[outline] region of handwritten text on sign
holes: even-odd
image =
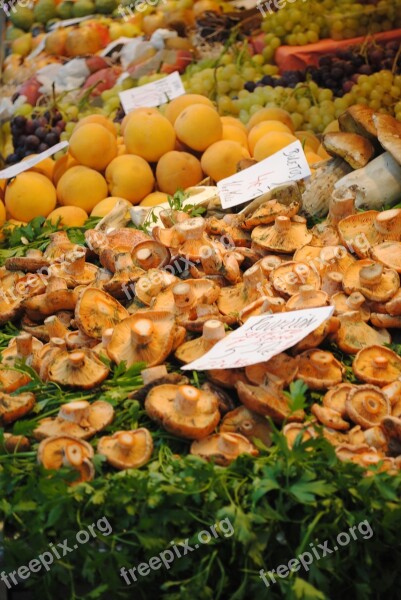
[[[165,103],[181,95],[185,94],[185,90],[178,72],[175,72],[162,79],[141,86],[136,88],[129,89],[119,93],[120,100],[125,113],[128,113],[139,107],[155,107]]]
[[[236,174],[222,180],[217,183],[222,206],[226,209],[254,199],[259,196],[285,183],[292,181],[296,181],[304,178],[310,176],[311,172],[300,142],[298,140],[266,159]]]
[[[43,152],[39,154],[33,155],[32,157],[4,169],[0,171],[0,179],[10,179],[27,170],[28,170],[45,159],[64,149],[69,146],[69,141],[62,141]]]
[[[208,352],[204,356],[181,368],[189,370],[198,370],[238,368],[266,361],[296,344],[319,326],[332,315],[334,307],[328,306],[326,307],[257,316],[249,318],[244,325],[219,342]]]

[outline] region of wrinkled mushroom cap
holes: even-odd
[[[41,441],[38,448],[38,461],[47,469],[59,469],[63,466],[69,466],[78,471],[80,475],[79,479],[75,480],[72,485],[93,479],[94,475],[94,468],[91,461],[94,455],[93,448],[86,442],[69,435],[57,435],[59,436],[50,437]]]
[[[391,337],[386,329],[376,329],[370,326],[362,320],[359,312],[353,311],[338,316],[341,325],[335,336],[335,340],[341,351],[351,354],[355,354],[361,349],[368,346],[388,344],[391,343]]]
[[[249,410],[265,416],[270,416],[276,422],[280,423],[287,418],[290,421],[303,421],[305,411],[301,410],[291,413],[287,397],[283,393],[281,387],[270,380],[263,386],[255,386],[239,381],[236,385],[237,392],[241,401]]]
[[[269,250],[288,254],[292,254],[296,250],[310,242],[312,238],[312,233],[308,232],[305,223],[293,221],[288,217],[283,216],[278,216],[275,220],[274,225],[270,226],[261,225],[253,229],[251,236],[253,241],[260,246]]]
[[[201,303],[213,304],[220,293],[220,287],[208,279],[188,279],[178,283],[174,283],[156,296],[151,306],[153,310],[157,310],[173,312],[177,314],[183,313]]]
[[[145,305],[150,306],[154,298],[161,292],[172,285],[179,282],[178,278],[167,271],[162,269],[149,269],[146,274],[138,279],[135,286],[135,296]]]
[[[41,269],[43,269],[49,265],[49,261],[43,255],[42,251],[38,249],[29,249],[26,253],[26,255],[21,257],[11,257],[5,260],[5,265],[6,269],[10,271],[19,271],[35,273]]]
[[[139,468],[148,462],[151,458],[153,450],[153,441],[150,432],[145,428],[140,428],[136,430],[126,431],[117,431],[111,436],[106,436],[99,439],[98,446],[98,453],[104,455],[112,466],[119,469]]]
[[[311,390],[324,390],[334,385],[341,383],[344,369],[339,361],[334,357],[332,353],[315,349],[311,349],[304,352],[299,356],[298,371],[297,376],[305,382]]]
[[[343,417],[347,417],[347,412],[345,404],[347,396],[350,391],[356,387],[352,384],[346,382],[337,385],[328,390],[322,399],[322,403],[324,407],[334,410],[338,413]]]
[[[360,380],[380,387],[391,383],[401,377],[401,359],[394,351],[382,346],[374,345],[362,349],[358,352],[354,359],[352,366],[354,373]]]
[[[354,311],[358,312],[361,320],[367,322],[370,318],[371,313],[363,295],[359,292],[352,292],[349,296],[343,292],[338,292],[332,296],[330,303],[335,307],[334,314],[338,315]]]
[[[24,416],[31,411],[35,404],[35,398],[34,394],[28,392],[13,396],[2,392],[0,392],[0,424],[9,424]]]
[[[304,442],[316,437],[316,434],[313,428],[301,423],[287,423],[283,428],[282,432],[286,438],[289,448],[293,447],[298,435],[302,434],[301,437],[301,441]]]
[[[374,143],[377,141],[377,129],[373,118],[376,114],[374,110],[366,105],[356,104],[349,108],[339,116],[339,123],[341,131],[347,132],[356,133],[365,137]]]
[[[80,297],[77,303],[75,311],[75,319],[80,329],[88,336],[100,340],[105,329],[113,328],[124,319],[129,316],[128,311],[114,298],[104,291],[94,287],[88,287]]]
[[[350,424],[342,418],[340,413],[335,410],[331,408],[314,403],[311,408],[311,412],[318,420],[321,423],[325,426],[335,430],[342,431],[346,431],[350,428]]]
[[[298,213],[300,206],[299,202],[292,202],[287,205],[282,203],[275,199],[272,199],[260,205],[256,209],[251,215],[247,215],[241,226],[244,230],[251,230],[258,226],[272,224],[278,216],[283,216],[289,218],[293,217]]]
[[[70,352],[65,351],[57,353],[51,362],[48,367],[48,376],[49,380],[59,384],[86,389],[89,389],[98,385],[108,376],[109,370],[101,360],[100,361],[94,352],[86,348]]]
[[[381,423],[382,419],[390,414],[390,404],[388,399],[381,389],[373,385],[364,385],[356,387],[348,393],[346,401],[346,408],[348,416],[353,422],[360,425],[363,429],[367,429]]]
[[[229,464],[241,454],[250,454],[254,456],[258,455],[258,451],[247,438],[239,434],[231,433],[218,433],[193,442],[190,449],[191,454],[197,455],[207,460],[211,460],[217,464],[224,466]]]
[[[143,362],[149,367],[162,363],[170,353],[173,347],[176,326],[173,314],[168,311],[150,311],[139,311],[119,323],[114,327],[112,336],[107,350],[110,357],[117,364],[125,360],[127,368],[137,362]]]
[[[166,430],[180,437],[191,439],[200,439],[212,433],[221,418],[218,409],[218,399],[214,394],[186,385],[180,386],[168,384],[152,387],[145,401],[145,409],[150,418],[161,424]]]
[[[291,297],[286,304],[286,310],[288,311],[301,310],[311,308],[318,308],[327,305],[328,301],[328,295],[320,290],[316,290],[313,286],[307,285],[302,285],[299,292]]]
[[[324,135],[322,143],[326,151],[332,156],[338,156],[342,158],[354,169],[359,169],[364,167],[374,156],[375,150],[371,142],[364,137],[355,133],[343,132],[331,132]]]
[[[207,371],[207,377],[211,382],[224,388],[234,389],[237,382],[241,381],[245,383],[249,383],[245,374],[245,370],[241,368],[235,368],[233,369],[216,369]]]
[[[401,163],[401,125],[399,121],[390,115],[388,114],[375,113],[372,118],[377,131],[377,136],[380,143],[384,149],[388,151],[399,164]]]
[[[318,273],[307,264],[293,261],[289,261],[282,264],[273,271],[270,275],[270,280],[272,283],[275,290],[279,293],[287,297],[295,295],[299,292],[301,286],[306,285],[312,286],[314,289],[319,290],[321,282]]]
[[[271,428],[267,420],[263,417],[251,411],[243,405],[227,413],[226,413],[219,427],[220,433],[237,433],[242,435],[252,442],[254,438],[261,440],[266,447],[270,446],[272,442],[271,437]]]
[[[71,435],[80,439],[89,439],[109,425],[113,421],[114,415],[114,409],[110,403],[103,401],[96,401],[90,404],[87,401],[79,400],[62,405],[56,418],[48,418],[42,419],[33,434],[35,439],[39,440],[54,436],[63,435]]]
[[[386,241],[379,244],[374,245],[371,249],[371,255],[374,260],[380,262],[385,266],[396,270],[400,275],[401,271],[401,242],[397,241]]]
[[[251,383],[257,385],[262,385],[267,377],[272,376],[281,381],[284,387],[287,387],[296,377],[298,370],[298,360],[283,352],[267,361],[248,366],[245,369],[246,376]]]
[[[400,279],[398,274],[395,270],[384,267],[381,263],[366,259],[352,264],[346,271],[343,278],[343,287],[346,293],[350,294],[356,291],[361,292],[365,298],[378,302],[386,302],[392,298],[400,287]]]

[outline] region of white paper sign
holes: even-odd
[[[87,20],[89,20],[96,17],[96,15],[88,15],[86,16],[74,18],[58,21],[52,25],[50,26],[49,30],[51,31],[57,29],[61,27],[67,27],[78,24]]]
[[[224,210],[251,200],[281,185],[290,181],[296,181],[304,178],[310,176],[311,172],[300,141],[298,140],[278,152],[255,165],[229,177],[217,182],[222,206]]]
[[[23,172],[28,170],[46,158],[48,158],[56,153],[61,150],[69,146],[69,141],[62,141],[47,150],[28,159],[6,168],[0,171],[0,179],[10,179],[14,177]]]
[[[125,37],[123,36],[109,43],[99,54],[100,56],[104,57],[108,55],[108,54],[112,54],[112,51],[116,48],[132,42],[134,38]]]
[[[318,327],[331,316],[334,310],[333,306],[250,317],[243,326],[228,335],[203,356],[189,364],[180,368],[184,370],[201,370],[216,369],[239,368],[267,361],[278,354],[295,345]]]
[[[120,101],[126,114],[140,107],[156,107],[186,93],[179,74],[177,71],[164,78],[139,87],[130,89],[119,93]]]

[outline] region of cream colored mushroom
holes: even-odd
[[[80,439],[89,439],[106,427],[113,421],[114,415],[114,410],[110,403],[103,401],[96,401],[91,404],[83,400],[78,400],[62,405],[57,416],[53,418],[46,418],[41,420],[38,427],[33,432],[35,439],[39,440],[54,436],[68,434]]]
[[[145,428],[140,428],[136,430],[126,431],[117,431],[111,436],[106,436],[99,439],[98,446],[98,453],[104,455],[109,463],[116,468],[120,470],[134,468],[139,468],[147,463],[151,458],[153,451],[153,441],[150,432]]]
[[[253,456],[258,455],[258,451],[247,438],[239,434],[229,433],[219,433],[203,438],[192,443],[190,450],[191,454],[197,455],[209,461],[212,461],[221,466],[227,466],[242,454],[249,454]]]

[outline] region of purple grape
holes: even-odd
[[[38,147],[40,143],[40,141],[38,137],[34,135],[28,135],[26,139],[26,147],[29,149],[36,150]]]
[[[45,136],[44,141],[49,147],[53,146],[58,143],[59,139],[59,136],[55,133],[52,131],[51,131]]]
[[[35,130],[34,134],[41,140],[43,140],[47,134],[48,132],[48,130],[44,127],[39,127]]]
[[[38,152],[40,153],[45,151],[48,150],[49,146],[46,143],[42,142],[41,142],[38,148]]]
[[[29,135],[34,133],[34,132],[36,128],[34,125],[34,123],[31,119],[27,121],[25,125],[25,133]]]

